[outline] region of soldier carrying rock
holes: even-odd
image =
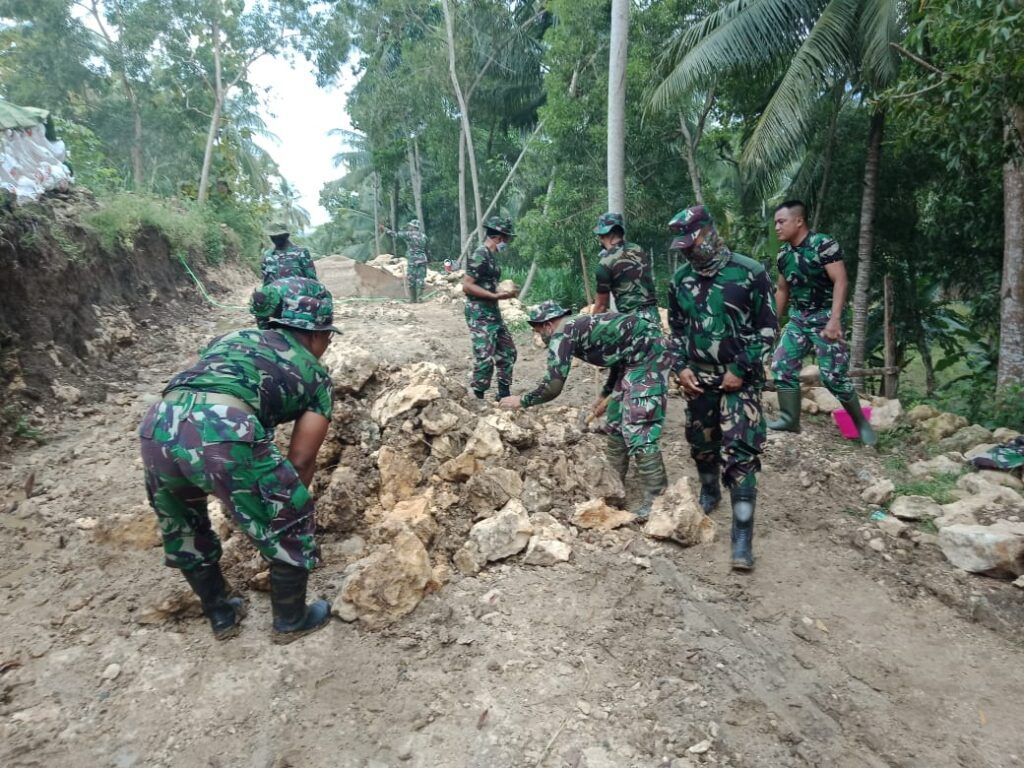
[[[644,490],[644,500],[634,513],[643,520],[649,516],[654,499],[667,488],[667,477],[659,445],[665,415],[667,391],[664,375],[668,365],[665,340],[660,327],[635,314],[606,313],[568,318],[569,312],[554,301],[547,301],[530,308],[528,321],[535,332],[539,334],[549,349],[546,377],[525,395],[502,398],[501,407],[508,409],[534,406],[553,400],[561,393],[575,357],[610,371],[598,402],[612,398],[608,411],[608,424],[612,432],[608,437],[608,459],[624,480],[631,456],[635,459]]]
[[[307,249],[298,247],[290,242],[290,233],[286,225],[277,223],[268,228],[267,234],[275,247],[265,251],[261,265],[263,285],[267,285],[281,278],[296,277],[317,280],[317,274],[313,261]]]
[[[167,566],[180,569],[199,599],[217,640],[236,636],[246,609],[242,598],[230,596],[219,565],[222,550],[207,513],[207,495],[215,495],[269,563],[274,643],[288,643],[327,624],[331,606],[324,599],[305,605],[308,574],[318,560],[313,502],[308,489],[314,475],[316,456],[328,430],[332,411],[332,381],[320,361],[334,334],[332,296],[321,283],[303,278],[291,278],[264,286],[253,293],[251,308],[257,318],[270,320],[267,328],[238,330],[213,340],[191,367],[175,376],[164,390],[162,400],[149,408],[139,430],[148,501],[158,516]],[[275,426],[294,421],[287,457],[282,456],[272,440]]]
[[[778,332],[768,273],[758,262],[730,251],[718,234],[709,211],[701,204],[679,212],[668,225],[677,234],[670,247],[686,258],[673,277],[669,297],[669,318],[673,339],[673,370],[687,398],[686,436],[701,479],[700,504],[709,515],[720,502],[720,467],[724,462],[724,480],[730,491],[732,506],[732,568],[749,571],[753,566],[752,542],[757,480],[766,433],[760,396],[764,381],[764,363]]]
[[[774,215],[774,226],[781,245],[777,256],[778,276],[775,296],[779,317],[785,317],[787,307],[791,305],[790,313],[772,360],[772,370],[778,393],[780,418],[767,424],[773,430],[799,432],[801,401],[799,374],[803,358],[813,349],[818,361],[822,382],[850,415],[865,446],[873,446],[878,442],[875,433],[862,411],[849,374],[849,354],[843,337],[842,316],[847,294],[848,281],[840,245],[830,236],[810,231],[806,221],[806,207],[800,200],[789,200],[778,206]]]
[[[474,362],[470,385],[475,396],[481,400],[490,386],[492,377],[497,367],[498,400],[509,396],[517,353],[514,341],[502,318],[498,301],[516,297],[517,291],[498,292],[498,284],[501,279],[501,268],[496,256],[505,251],[515,235],[512,220],[502,217],[491,217],[485,224],[486,241],[469,256],[463,281],[463,290],[466,296],[465,317],[470,332]]]

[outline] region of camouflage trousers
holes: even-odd
[[[265,559],[311,569],[318,559],[313,501],[292,464],[283,457],[262,425],[243,410],[223,405],[184,405],[159,402],[149,408],[140,427],[141,450],[148,499],[157,516],[167,565],[186,570],[219,561],[222,553],[220,541],[211,526],[207,508],[208,494],[219,499],[240,529],[251,539]]]
[[[665,379],[665,367],[659,357],[639,365],[626,368],[618,380],[606,412],[607,432],[622,435],[631,457],[658,452],[666,412],[667,396],[667,387]]]
[[[1013,470],[1024,467],[1024,435],[997,446],[980,455],[971,459],[971,464],[977,468],[997,470]]]
[[[661,320],[659,311],[657,306],[651,305],[636,308],[630,312],[650,322],[656,327],[661,328]]]
[[[822,384],[841,401],[847,401],[854,396],[854,386],[848,374],[850,358],[845,340],[827,341],[820,336],[831,315],[831,308],[814,312],[796,310],[790,311],[790,319],[782,331],[780,341],[773,355],[772,372],[778,389],[795,389],[800,387],[799,375],[803,359],[813,350],[818,362]]]
[[[406,275],[406,280],[410,291],[419,291],[424,287],[427,269],[427,261],[421,261],[417,262],[410,260],[407,262]]]
[[[470,301],[465,304],[465,318],[470,332],[474,361],[470,385],[473,390],[479,392],[486,391],[490,386],[493,375],[497,367],[497,381],[499,386],[510,387],[512,382],[513,368],[517,358],[517,350],[512,336],[505,325],[499,310]]]
[[[704,392],[688,400],[685,433],[699,471],[713,471],[723,464],[723,480],[729,488],[756,488],[757,482],[756,474],[761,468],[759,457],[766,445],[766,424],[763,418],[760,383],[745,383],[738,391],[726,392],[720,389],[724,371],[697,370],[696,375]]]

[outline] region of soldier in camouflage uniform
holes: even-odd
[[[975,468],[1008,471],[1021,470],[1024,466],[1024,436],[1019,436],[988,450],[982,454],[971,459],[970,462]]]
[[[717,234],[711,215],[702,204],[680,211],[668,225],[677,234],[670,247],[686,258],[673,277],[669,297],[669,319],[673,340],[672,368],[688,399],[686,433],[701,481],[700,502],[706,513],[712,512],[720,500],[719,467],[724,463],[724,480],[730,491],[732,506],[732,567],[746,571],[753,567],[752,543],[757,477],[766,436],[761,403],[764,374],[763,366],[778,332],[768,273],[758,262],[731,252]]]
[[[660,318],[657,307],[653,265],[649,256],[638,245],[625,241],[625,229],[622,214],[607,212],[600,217],[593,231],[599,237],[602,247],[596,272],[596,297],[592,313],[599,314],[608,310],[610,306],[609,295],[613,296],[615,301],[615,311],[623,313],[636,313],[656,326],[660,326]]]
[[[640,520],[648,517],[654,500],[667,486],[666,473],[659,445],[665,415],[667,391],[664,374],[667,368],[666,341],[659,325],[653,324],[636,314],[605,313],[567,318],[568,312],[552,300],[530,308],[528,321],[549,348],[546,377],[525,395],[505,398],[501,401],[502,408],[532,407],[552,400],[560,394],[570,371],[573,357],[610,370],[602,392],[602,398],[614,397],[622,406],[609,410],[609,458],[624,480],[630,457],[635,460],[644,489],[644,500],[635,513]],[[628,453],[623,456],[610,448],[619,444],[627,445]]]
[[[498,400],[509,396],[517,353],[514,341],[501,316],[498,301],[515,297],[518,292],[497,292],[497,286],[501,279],[501,268],[496,256],[504,251],[515,235],[511,219],[492,216],[485,224],[486,241],[469,256],[463,281],[463,290],[466,296],[465,316],[471,337],[474,362],[470,386],[475,396],[481,400],[490,386],[492,377],[497,367]]]
[[[245,610],[242,598],[230,597],[219,566],[221,547],[207,514],[207,495],[214,494],[269,563],[274,642],[287,643],[327,624],[331,606],[323,600],[306,605],[307,574],[317,561],[314,508],[308,489],[314,473],[316,455],[327,431],[332,411],[331,377],[319,361],[334,333],[331,294],[318,281],[292,277],[257,289],[251,307],[258,318],[270,320],[267,328],[236,331],[212,340],[192,367],[176,375],[164,389],[162,401],[149,407],[139,430],[148,499],[159,520],[167,566],[180,569],[201,601],[217,640],[236,635]],[[272,440],[276,425],[295,421],[287,458],[282,456]]]
[[[276,224],[269,228],[267,233],[274,247],[265,251],[261,265],[262,280],[264,285],[285,277],[298,277],[316,280],[317,274],[313,261],[307,249],[296,246],[289,241],[290,233],[284,224]]]
[[[780,419],[768,423],[769,429],[799,432],[801,397],[799,375],[804,357],[813,349],[817,358],[822,382],[850,414],[864,445],[873,447],[877,442],[877,437],[862,411],[849,374],[849,356],[841,323],[847,292],[848,282],[841,249],[837,242],[827,235],[811,232],[806,222],[806,208],[800,200],[790,200],[779,205],[774,214],[774,226],[781,245],[777,258],[778,272],[776,301],[780,318],[785,316],[787,307],[791,306],[788,321],[783,329],[780,342],[773,356],[772,369],[779,397]]]
[[[406,279],[411,303],[418,303],[425,281],[428,261],[427,254],[427,240],[425,235],[421,230],[421,225],[419,219],[412,219],[407,223],[405,231],[396,231],[385,227],[381,228],[388,236],[404,240],[407,246],[406,264]]]

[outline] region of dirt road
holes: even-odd
[[[457,577],[395,626],[377,633],[339,622],[289,647],[270,645],[268,596],[249,590],[251,609],[240,638],[216,644],[202,619],[143,623],[156,604],[182,586],[152,545],[134,431],[143,410],[204,339],[247,322],[239,312],[182,308],[174,326],[148,329],[123,355],[102,402],[71,404],[54,417],[47,442],[7,457],[0,469],[5,501],[0,527],[6,556],[0,568],[0,762],[5,766],[186,766],[277,768],[566,766],[596,768],[668,765],[1003,768],[1024,765],[1024,652],[1013,627],[997,632],[969,619],[970,610],[1017,597],[980,579],[956,575],[933,548],[873,550],[862,546],[859,489],[883,471],[878,459],[839,442],[824,422],[771,441],[763,473],[755,543],[759,567],[749,576],[727,570],[727,512],[715,513],[726,535],[707,548],[682,549],[648,540],[634,530],[579,535],[571,562],[544,569],[504,563],[471,578]],[[470,348],[458,303],[341,303],[338,324],[395,365],[427,359],[465,372]],[[682,433],[683,401],[672,399],[665,447],[670,475],[694,474]],[[542,371],[542,352],[521,337],[517,389]],[[329,559],[313,577],[314,590],[333,598],[342,567]],[[576,404],[594,399],[594,377],[574,374],[562,398]],[[345,543],[326,541],[328,554]]]

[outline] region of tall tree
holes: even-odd
[[[612,0],[611,10],[608,85],[607,124],[607,168],[608,210],[621,213],[625,211],[625,124],[626,78],[628,48],[630,0]]]

